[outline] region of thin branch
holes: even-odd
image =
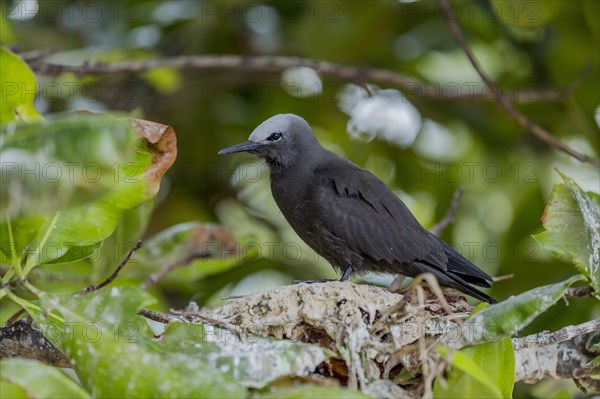
[[[436,278],[432,273],[423,273],[416,276],[406,290],[408,292],[420,288],[420,284],[422,281],[426,281],[432,293],[436,296],[445,312],[449,315],[453,314],[452,308],[450,307]]]
[[[535,334],[522,338],[513,340],[513,346],[516,350],[527,347],[539,347],[551,345],[570,340],[578,336],[584,335],[596,331],[600,331],[600,319],[596,319],[575,326],[571,325],[551,333],[545,332]]]
[[[200,321],[201,324],[211,324],[215,326],[235,333],[238,338],[242,338],[242,327],[238,325],[223,321],[203,314],[199,311],[193,311],[185,310],[181,311],[170,309],[169,314],[180,317],[196,322]]]
[[[148,309],[143,308],[138,311],[138,315],[140,315],[148,319],[164,324],[168,324],[173,320],[168,315],[150,310]]]
[[[574,287],[570,288],[565,292],[564,296],[567,297],[592,297],[592,295],[594,291],[592,287],[590,286],[586,286],[584,287]]]
[[[454,38],[469,60],[471,64],[495,98],[511,117],[517,121],[521,126],[546,143],[580,161],[600,166],[600,160],[578,152],[556,138],[548,131],[537,124],[515,108],[511,102],[485,72],[476,59],[465,39],[447,0],[439,0],[442,15],[449,27]]]
[[[39,62],[36,57],[29,57],[26,53],[30,67],[40,75],[55,76],[69,72],[79,76],[90,75],[105,75],[121,73],[136,73],[164,67],[170,68],[194,70],[242,70],[246,72],[279,72],[292,67],[308,67],[316,70],[326,76],[352,82],[362,87],[366,87],[366,81],[402,89],[405,94],[414,94],[437,101],[465,101],[482,102],[494,100],[495,96],[490,96],[485,87],[481,90],[476,90],[471,83],[461,87],[455,84],[444,86],[429,84],[415,77],[384,69],[344,65],[332,62],[289,56],[251,56],[229,55],[200,55],[182,56],[159,59],[115,62],[111,63],[84,63],[80,65],[69,65]],[[507,94],[517,102],[529,103],[539,101],[553,101],[560,100],[571,94],[573,83],[567,89],[518,90]]]
[[[591,371],[597,375],[598,370],[588,366],[595,356],[587,350],[586,345],[591,335],[600,328],[600,318],[575,326],[568,326],[552,333],[546,332],[535,334],[522,338],[513,338],[512,342],[515,352],[515,380],[530,383],[534,383],[546,377],[556,378],[574,378],[577,384],[585,387],[598,384],[586,378]]]
[[[17,322],[21,316],[25,314],[26,312],[24,308],[21,308],[16,312],[6,321],[6,325],[9,326]]]
[[[118,275],[133,255],[140,249],[143,244],[140,239],[133,248],[127,255],[119,265],[107,279],[102,282],[98,284],[93,284],[86,287],[74,293],[76,295],[80,295],[85,294],[96,291],[111,283]]]
[[[431,233],[435,234],[436,236],[440,236],[450,224],[454,222],[455,216],[459,201],[462,196],[464,192],[464,187],[460,187],[455,190],[449,207],[444,218],[430,229]]]

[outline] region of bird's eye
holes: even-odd
[[[282,133],[280,132],[274,132],[266,139],[269,141],[276,141],[282,138]]]

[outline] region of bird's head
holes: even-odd
[[[217,153],[220,155],[242,152],[248,152],[256,155],[265,158],[272,167],[284,168],[292,165],[296,162],[312,155],[322,148],[316,139],[307,122],[302,118],[293,114],[279,114],[268,119],[259,125],[252,133],[246,142],[222,149]]]

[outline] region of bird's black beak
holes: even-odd
[[[218,153],[218,155],[222,155],[235,153],[242,152],[252,152],[259,148],[263,146],[263,144],[249,141],[242,143],[222,149]]]

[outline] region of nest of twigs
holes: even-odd
[[[376,395],[400,397],[415,396],[421,397],[430,393],[433,379],[442,372],[445,364],[432,349],[437,343],[457,348],[461,346],[461,325],[472,309],[464,298],[448,291],[445,297],[447,304],[442,305],[438,297],[424,287],[418,286],[412,293],[396,294],[375,286],[336,282],[292,285],[235,299],[222,307],[201,309],[191,308],[179,314],[189,321],[216,323],[225,328],[233,328],[241,332],[292,340],[319,345],[335,352],[340,357],[327,360],[317,368],[316,373],[326,378],[333,378],[352,388],[360,388]]]

